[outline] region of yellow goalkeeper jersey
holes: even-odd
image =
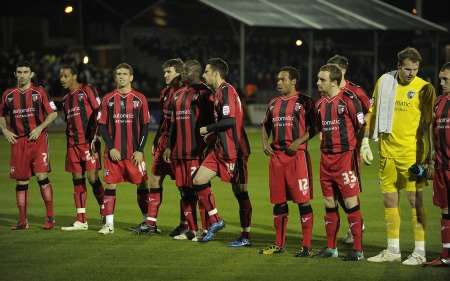
[[[426,144],[424,133],[425,126],[430,125],[435,96],[435,92],[433,86],[428,82],[416,76],[410,83],[406,85],[398,84],[396,90],[392,129],[391,134],[382,134],[379,136],[380,142],[380,155],[384,157],[393,158],[415,158],[419,161],[422,161],[425,155],[425,150]],[[378,79],[373,94],[373,103],[371,111],[376,117],[377,109],[377,101],[379,80]],[[372,118],[373,125],[375,118]]]

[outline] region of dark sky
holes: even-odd
[[[0,11],[0,16],[15,16],[38,17],[53,17],[62,12],[65,5],[72,3],[76,9],[78,1],[83,1],[83,12],[86,20],[101,20],[103,19],[123,21],[138,14],[141,10],[158,1],[156,0],[72,0],[33,0],[35,1],[26,0],[24,1],[8,1],[8,8],[3,7]],[[423,4],[423,17],[429,20],[439,23],[450,22],[450,0],[422,0]],[[383,1],[396,6],[407,11],[411,11],[414,7],[416,0],[383,0]],[[187,0],[176,0],[185,3]],[[365,0],[357,0],[360,1],[367,1]]]

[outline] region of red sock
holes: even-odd
[[[204,207],[201,202],[202,201],[197,200],[199,212],[200,217],[201,221],[202,228],[203,230],[207,230],[209,227],[208,220],[208,216],[206,211]]]
[[[288,213],[283,213],[285,214],[274,215],[274,225],[276,233],[276,237],[275,244],[281,248],[284,248],[285,244],[286,236],[286,232],[288,220]]]
[[[242,229],[241,236],[241,237],[246,238],[248,239],[250,230],[252,213],[252,207],[251,202],[248,195],[248,192],[241,192],[236,194],[235,195],[239,204],[240,224]]]
[[[300,214],[300,219],[302,231],[303,238],[302,245],[304,247],[311,249],[312,240],[313,220],[313,212],[311,207],[310,205],[308,206],[299,206]]]
[[[27,209],[28,185],[17,185],[16,188],[16,203],[18,208],[19,214],[19,219],[18,223],[19,225],[23,225],[27,223]]]
[[[148,200],[145,201],[149,204],[145,208],[147,211],[147,216],[146,223],[150,225],[156,225],[159,209],[162,199],[162,189],[160,188],[150,188],[150,190],[148,193]]]
[[[86,205],[87,193],[86,186],[83,179],[83,183],[80,184],[80,183],[74,186],[74,199],[76,208],[77,216],[77,220],[84,223],[86,222]]]
[[[199,191],[197,191],[198,199],[202,204],[205,208],[206,213],[207,212],[208,216],[208,220],[210,224],[217,223],[220,219],[220,217],[216,208],[215,199],[210,186],[204,188]]]
[[[116,190],[111,189],[107,189],[105,190],[104,203],[104,215],[113,215],[114,213],[116,198]]]
[[[446,244],[449,245],[450,243],[450,220],[448,219],[441,219],[441,234],[442,244]],[[450,256],[450,249],[449,247],[445,248],[443,246],[442,255],[440,255],[444,258],[449,258]]]
[[[362,226],[363,224],[362,215],[360,211],[358,205],[358,209],[355,211],[348,213],[347,218],[348,216],[348,221],[352,235],[353,235],[354,241],[353,249],[356,251],[361,251],[363,250],[362,245]]]
[[[340,225],[340,221],[339,214],[337,208],[326,208],[326,214],[324,218],[325,220],[325,225],[327,237],[327,247],[330,248],[336,248],[336,240],[337,234],[339,230]]]
[[[45,204],[46,208],[46,216],[49,217],[54,217],[53,206],[53,193],[52,186],[47,177],[46,179],[39,181],[38,182],[40,186],[41,195]]]
[[[104,188],[100,180],[101,179],[98,179],[92,184],[91,185],[93,189],[93,192],[97,202],[100,207],[100,214],[103,215],[103,211],[104,205],[103,207],[104,193]]]

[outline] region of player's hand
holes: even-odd
[[[292,142],[290,146],[286,149],[285,153],[290,156],[291,156],[295,155],[298,149],[299,145],[300,144],[296,141]]]
[[[38,126],[30,132],[29,136],[29,140],[37,140],[39,137],[43,129],[42,127]]]
[[[94,137],[90,144],[90,148],[92,153],[96,153],[97,152],[96,149],[96,142],[101,140],[99,139],[98,135],[94,135]]]
[[[120,151],[115,148],[114,148],[110,150],[109,153],[110,156],[113,161],[120,161],[121,159],[121,155]]]
[[[204,135],[203,136],[203,141],[208,145],[214,142],[216,138],[216,135],[215,137],[214,132],[209,132],[211,133],[208,133]]]
[[[2,131],[4,136],[5,136],[6,140],[11,144],[15,144],[17,141],[17,139],[16,139],[18,136],[6,128],[5,127]]]
[[[207,127],[205,125],[203,128],[202,126],[199,130],[200,135],[203,136],[207,135],[208,133]]]
[[[265,143],[263,145],[263,150],[266,155],[269,156],[274,154],[274,152],[272,148],[269,144]]]
[[[373,155],[370,147],[368,138],[366,137],[365,136],[362,140],[360,151],[360,155],[362,160],[363,160],[366,165],[371,165],[373,160]]]
[[[137,166],[143,161],[143,152],[139,151],[135,151],[132,156],[133,163]]]
[[[171,161],[170,159],[171,155],[171,150],[170,148],[166,148],[164,152],[163,153],[163,160],[168,163],[172,162]]]

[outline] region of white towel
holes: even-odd
[[[374,132],[372,138],[377,141],[380,133],[388,133],[388,134],[392,132],[392,123],[394,112],[395,102],[395,98],[397,83],[397,78],[398,74],[397,71],[392,71],[382,75],[379,81],[377,97],[377,110],[376,115]]]

